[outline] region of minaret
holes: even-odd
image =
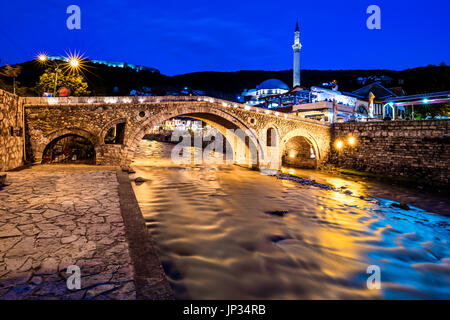
[[[296,24],[295,34],[295,38],[294,45],[292,46],[294,53],[293,75],[293,87],[300,86],[300,51],[302,47],[301,43],[300,42],[300,33],[299,31],[298,20]]]

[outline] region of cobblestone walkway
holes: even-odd
[[[90,166],[38,166],[18,172],[8,172],[7,185],[0,192],[0,299],[136,299],[136,291],[133,279],[133,272],[118,195],[118,184],[116,172],[113,168],[98,168]],[[72,291],[67,288],[66,279],[71,275],[66,272],[69,265],[79,266],[81,270],[81,289]]]

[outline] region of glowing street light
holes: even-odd
[[[336,147],[339,151],[343,146],[343,142],[340,140],[339,139],[336,143]]]
[[[59,62],[52,60],[45,54],[40,54],[37,56],[37,60],[41,63],[47,63],[47,61],[51,61],[53,64],[55,73],[54,86],[54,90],[53,95],[55,98],[56,94],[57,85],[58,77],[58,72],[62,70],[61,69],[60,67],[64,64],[68,69],[75,70],[82,67],[82,65],[81,61],[82,57],[76,53],[74,54],[68,53],[68,57],[64,58],[64,62]]]
[[[356,140],[353,136],[350,136],[348,140],[349,144],[352,146],[355,144]]]
[[[73,68],[78,68],[79,66],[79,60],[76,58],[71,58],[69,61],[70,66]]]
[[[38,59],[40,62],[44,62],[48,60],[48,57],[44,54],[40,54],[38,55]]]

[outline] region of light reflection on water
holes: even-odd
[[[450,218],[432,214],[417,208],[407,211],[397,208],[389,208],[391,201],[384,199],[362,200],[359,195],[368,196],[367,190],[372,190],[369,182],[361,184],[310,172],[318,182],[346,183],[357,196],[352,196],[339,192],[325,190],[263,175],[258,172],[234,166],[195,165],[189,166],[174,165],[170,160],[170,152],[174,145],[144,140],[137,151],[133,167],[136,171],[135,177],[140,176],[152,180],[134,187],[138,201],[168,277],[178,299],[331,299],[384,298],[391,299],[450,298],[450,253],[449,244]],[[366,285],[368,265],[380,265],[382,290],[369,290]],[[287,209],[287,214],[282,218],[265,212]]]

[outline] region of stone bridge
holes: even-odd
[[[295,116],[208,97],[59,97],[55,98],[21,98],[25,113],[28,153],[32,161],[40,163],[47,146],[63,136],[76,135],[88,139],[94,146],[96,153],[96,163],[103,165],[119,165],[125,167],[129,166],[134,156],[135,149],[144,135],[160,123],[173,117],[182,116],[201,120],[222,132],[233,149],[233,159],[235,163],[246,163],[260,168],[267,167],[278,169],[283,161],[295,165],[319,166],[328,159],[331,138],[329,125],[313,120],[309,120]],[[105,143],[105,136],[110,129],[119,126],[123,132],[122,137],[114,144]],[[245,137],[235,134],[230,136],[229,129],[245,131]],[[237,144],[244,141],[245,149],[238,149]],[[244,158],[239,152],[245,152]]]

